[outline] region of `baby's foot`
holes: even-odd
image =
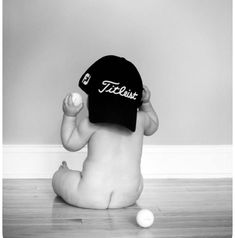
[[[60,165],[60,169],[68,169],[68,167],[66,161],[63,161],[61,167]]]
[[[63,161],[62,164],[63,167],[68,168],[66,161]]]

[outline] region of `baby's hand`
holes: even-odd
[[[65,97],[65,98],[63,102],[63,111],[65,115],[70,116],[76,116],[83,107],[83,103],[80,104],[76,106],[73,102],[72,97],[72,93],[71,93],[69,94]]]
[[[150,101],[151,93],[150,91],[146,85],[143,86],[142,98],[142,102],[145,103],[149,102]]]

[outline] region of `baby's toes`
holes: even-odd
[[[68,168],[66,161],[63,161],[62,164],[63,168]]]

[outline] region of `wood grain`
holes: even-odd
[[[51,180],[45,179],[25,179],[15,180],[12,179],[3,181],[3,232],[4,238],[46,237],[66,237],[70,238],[77,237],[150,237],[186,237],[190,238],[197,237],[216,237],[223,238],[232,237],[232,179],[169,179],[145,180],[145,184],[143,192],[136,205],[124,209],[102,210],[83,209],[67,205],[60,198],[55,196],[51,186]],[[142,208],[147,208],[153,210],[155,217],[155,221],[152,227],[147,229],[141,228],[136,225],[135,218],[137,212]]]

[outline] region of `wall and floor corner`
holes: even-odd
[[[86,149],[76,153],[69,153],[60,146],[60,127],[62,116],[61,104],[64,97],[68,92],[78,91],[86,98],[77,86],[78,79],[91,63],[108,53],[123,56],[133,62],[139,70],[145,84],[152,90],[152,103],[158,114],[160,122],[159,130],[155,135],[145,138],[142,162],[142,170],[145,177],[185,177],[190,178],[211,177],[232,177],[232,4],[232,0],[201,0],[135,1],[135,8],[132,1],[113,1],[111,5],[107,0],[96,1],[71,1],[57,0],[43,1],[37,0],[29,4],[28,0],[3,0],[3,7],[3,177],[10,178],[50,177],[63,159],[73,168],[80,169],[86,153]],[[81,118],[88,114],[85,109],[81,114]]]

